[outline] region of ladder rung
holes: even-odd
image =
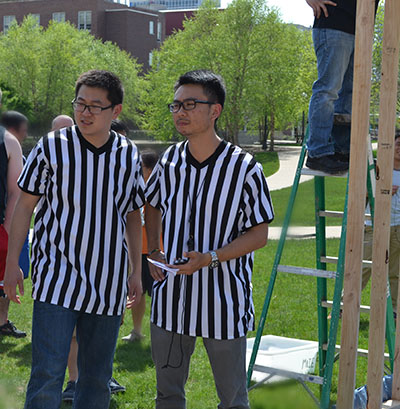
[[[332,177],[338,177],[342,178],[347,177],[348,173],[347,171],[341,173],[331,174],[316,170],[314,170],[307,168],[302,168],[301,173],[303,175],[319,176]]]
[[[328,300],[326,301],[322,301],[321,304],[324,307],[328,308],[332,308],[333,304],[333,301]],[[362,305],[360,305],[360,312],[363,313],[370,313],[370,306]],[[343,307],[343,303],[341,303],[341,308]]]
[[[357,355],[359,356],[368,357],[368,350],[364,349],[357,349]],[[389,360],[390,358],[388,353],[384,353],[384,358],[385,360]],[[336,345],[335,348],[336,351],[340,351],[340,345]],[[326,352],[327,348],[327,344],[323,344],[323,348]]]
[[[337,264],[338,262],[338,257],[322,256],[320,259],[321,262],[324,263]],[[363,267],[371,267],[372,265],[372,261],[370,260],[363,260]]]
[[[319,216],[324,217],[341,218],[342,218],[344,213],[339,211],[329,211],[325,210],[323,211],[319,211]]]
[[[255,364],[253,370],[259,372],[281,376],[287,378],[300,380],[309,382],[321,385],[323,384],[323,378],[315,375],[304,374],[276,368],[271,367],[267,367],[260,365]]]
[[[301,267],[292,266],[278,265],[277,271],[280,272],[284,272],[294,274],[310,276],[318,277],[323,278],[336,278],[336,273],[335,271],[331,271],[316,269]]]

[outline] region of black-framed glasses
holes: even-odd
[[[72,103],[73,109],[77,112],[83,113],[86,108],[90,114],[97,115],[101,114],[102,112],[103,111],[114,107],[114,103],[106,107],[103,107],[95,105],[88,105],[78,102],[74,100],[70,103]]]
[[[171,113],[177,113],[182,107],[186,111],[194,110],[196,108],[196,104],[199,104],[197,103],[212,105],[216,103],[214,102],[195,99],[187,99],[181,102],[179,101],[175,101],[167,105]]]

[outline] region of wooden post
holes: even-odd
[[[382,409],[382,395],[383,357],[385,345],[386,299],[390,233],[390,223],[394,146],[394,138],[395,130],[400,37],[400,0],[386,0],[385,7],[385,15],[382,54],[382,68],[380,98],[379,131],[378,136],[377,174],[374,223],[372,266],[371,307],[369,341],[368,372],[367,384],[369,397],[368,409]],[[394,367],[394,375],[392,393],[392,399],[400,400],[400,389],[399,337],[397,337]]]
[[[355,383],[359,322],[359,310],[361,295],[361,277],[363,253],[363,240],[366,188],[367,154],[367,138],[369,130],[369,118],[371,79],[375,0],[358,0],[357,5],[354,69],[351,142],[350,153],[348,212],[348,220],[345,261],[343,310],[341,340],[341,348],[339,364],[339,376],[337,409],[349,409],[353,407],[353,399]]]

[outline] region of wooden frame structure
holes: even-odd
[[[361,292],[361,277],[363,253],[363,240],[364,210],[366,191],[367,143],[371,81],[375,0],[358,0],[355,48],[352,122],[349,179],[349,196],[348,219],[345,264],[343,309],[337,409],[352,409],[355,383]],[[396,111],[400,37],[400,0],[386,0],[382,58],[382,65],[376,187],[372,266],[371,308],[369,342],[368,373],[367,381],[369,401],[367,409],[382,409],[382,398],[383,357],[385,342],[385,326],[386,300],[390,230],[390,216]],[[400,336],[397,335],[392,398],[400,401]],[[392,403],[388,407],[395,407],[396,403]]]

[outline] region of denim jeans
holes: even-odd
[[[26,396],[25,409],[60,409],[62,389],[73,330],[77,326],[77,338],[79,346],[78,359],[79,376],[77,383],[73,409],[105,409],[109,408],[110,394],[108,383],[112,375],[112,366],[121,318],[121,316],[109,316],[83,313],[47,303],[34,301],[32,328],[32,368]]]
[[[334,113],[351,114],[354,58],[354,35],[332,29],[313,29],[313,37],[314,47],[317,59],[318,78],[313,85],[309,109],[309,137],[307,143],[308,152],[310,157],[319,157],[336,153],[349,153],[350,147],[350,127],[343,125],[333,125],[333,119]]]

